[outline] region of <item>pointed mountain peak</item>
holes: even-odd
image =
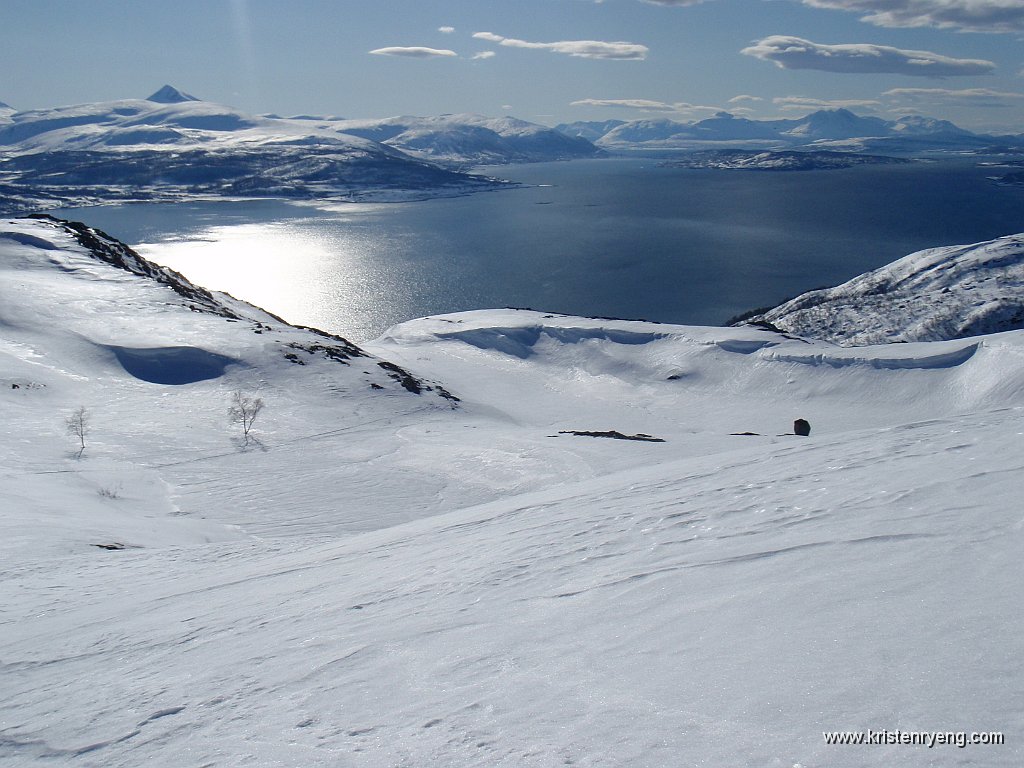
[[[165,85],[146,99],[152,102],[167,104],[180,103],[191,101],[200,101],[197,98],[181,91],[169,85]]]

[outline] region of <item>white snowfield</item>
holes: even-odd
[[[432,317],[397,326],[362,352],[338,339],[291,327],[244,303],[202,290],[53,221],[11,219],[0,228],[0,765],[141,766],[708,766],[712,767],[1019,766],[1024,762],[1024,659],[1021,636],[1024,523],[1024,333],[1016,331],[957,340],[846,348],[753,328],[696,328],[502,310]],[[264,398],[249,446],[226,416],[231,394],[238,389]],[[936,731],[1004,744],[913,745],[884,742]],[[81,405],[91,419],[84,450],[65,431],[65,418]],[[97,260],[82,240],[122,254],[128,271]],[[824,733],[842,731],[884,743],[828,745]],[[567,434],[572,430],[660,438],[664,443]],[[797,416],[811,422],[810,437],[788,435]]]

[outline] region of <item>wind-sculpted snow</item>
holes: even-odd
[[[223,376],[230,365],[238,365],[239,361],[227,356],[210,352],[201,348],[180,346],[176,347],[133,348],[110,345],[108,347],[122,367],[132,376],[151,383],[181,385],[216,378]]]
[[[491,349],[523,359],[527,358],[534,354],[536,347],[543,337],[565,344],[573,344],[582,343],[588,340],[604,340],[619,344],[646,344],[661,338],[661,334],[649,332],[645,333],[604,328],[576,328],[551,325],[545,326],[534,326],[503,328],[485,328],[436,334],[438,338],[456,340],[484,349]]]
[[[787,332],[846,345],[954,339],[1024,328],[1024,235],[1012,235],[981,243],[929,249],[909,255],[889,265],[857,277],[837,287],[809,292],[749,320],[766,323]]]
[[[400,324],[364,349],[315,330],[295,328],[245,303],[162,274],[104,234],[52,219],[0,221],[0,632],[0,762],[14,766],[424,766],[451,768],[765,766],[1017,768],[1024,760],[1020,496],[1024,490],[1024,330],[955,341],[845,348],[757,327],[701,328],[504,309],[441,315]],[[827,745],[823,731],[1002,732],[1005,744],[968,746]],[[124,370],[111,347],[158,366],[179,356],[224,366],[216,377],[168,384]],[[226,411],[235,391],[261,396],[266,405],[246,442]],[[85,449],[65,433],[65,418],[82,406],[90,417]],[[443,380],[462,400],[455,410],[438,390],[413,394],[410,381]],[[810,422],[810,437],[791,434],[796,418]]]
[[[978,351],[979,344],[944,344],[940,345],[936,343],[923,350],[917,347],[902,355],[888,357],[880,356],[873,349],[873,354],[866,356],[854,354],[847,350],[838,350],[834,352],[817,352],[804,354],[789,352],[775,352],[769,356],[772,360],[816,366],[827,365],[836,368],[850,366],[864,365],[882,369],[926,369],[956,367],[965,363]]]

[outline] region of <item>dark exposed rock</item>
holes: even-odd
[[[632,435],[627,435],[616,430],[602,431],[572,430],[561,430],[558,434],[569,434],[579,436],[597,437],[604,438],[650,442],[666,442],[664,439],[655,437],[644,433],[639,433]]]

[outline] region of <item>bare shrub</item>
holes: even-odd
[[[77,438],[80,447],[77,456],[79,459],[84,452],[86,445],[85,439],[91,430],[91,416],[84,406],[81,406],[65,418],[66,430],[67,434]]]
[[[247,447],[251,440],[256,439],[251,436],[253,424],[264,407],[264,401],[260,397],[237,390],[232,395],[232,401],[228,411],[229,421],[233,424],[239,424],[242,430],[243,444]]]

